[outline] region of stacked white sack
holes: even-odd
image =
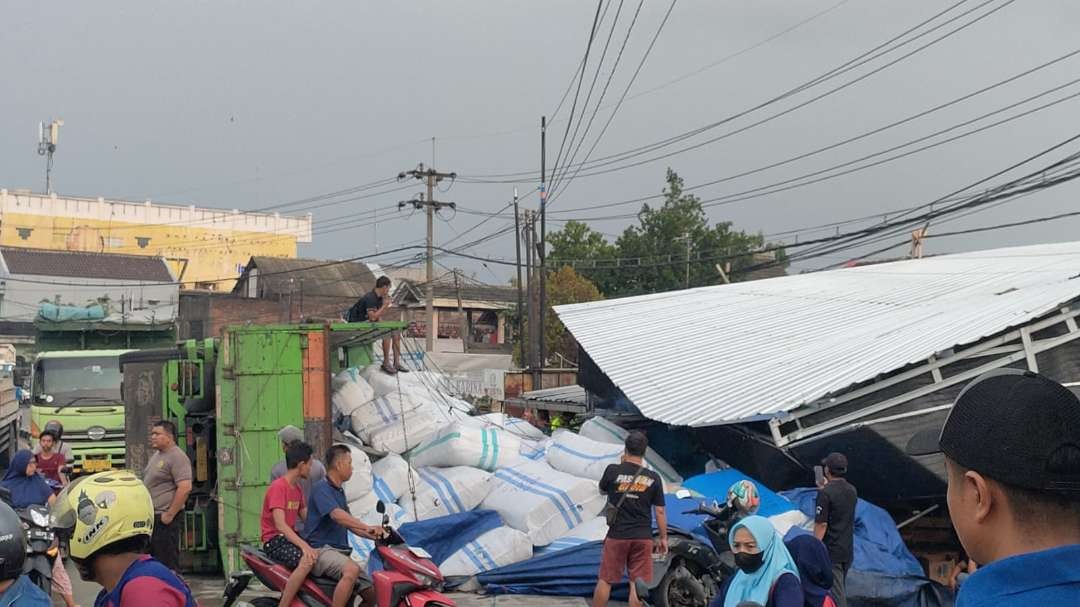
[[[511,434],[521,439],[538,441],[547,438],[544,432],[529,422],[523,419],[507,415],[505,413],[497,412],[478,416],[475,418],[502,428]]]
[[[533,461],[543,461],[546,457],[546,452],[551,439],[545,437],[544,439],[535,441],[531,440],[522,440],[519,454],[524,458]]]
[[[580,435],[597,441],[619,445],[623,445],[629,431],[602,417],[595,416],[584,422],[579,431]],[[665,486],[665,491],[671,491],[682,484],[683,479],[668,462],[650,447],[646,450],[645,461],[649,468],[657,473],[661,478]]]
[[[372,465],[367,455],[363,450],[351,445],[343,445],[348,448],[351,456],[353,472],[351,478],[343,483],[343,487],[347,502],[352,502],[360,499],[372,493],[373,482],[372,477]]]
[[[535,546],[544,546],[563,534],[586,521],[595,518],[603,508],[605,497],[599,493],[596,482],[572,476],[554,469],[545,463],[528,461],[511,468],[501,468],[494,473],[493,489],[480,506],[498,512],[506,524],[528,534]]]
[[[349,546],[352,548],[351,559],[361,565],[362,570],[366,570],[366,565],[374,548],[374,541],[360,537],[349,531],[347,534]],[[402,524],[408,522],[407,514],[396,503],[385,504],[387,513],[390,517],[391,523],[394,527],[398,527]],[[374,509],[363,512],[358,512],[350,508],[351,514],[366,524],[371,525],[382,525],[382,515]]]
[[[567,430],[558,430],[553,435],[546,454],[548,464],[557,470],[579,477],[599,481],[608,465],[619,463],[624,450],[623,447],[590,439]]]
[[[450,556],[438,566],[445,576],[473,576],[486,571],[528,560],[533,557],[533,547],[529,536],[518,530],[506,526],[493,529],[481,535]]]
[[[396,502],[400,497],[408,492],[409,484],[410,466],[401,456],[391,453],[372,464],[373,489],[378,498],[386,503]],[[418,481],[415,472],[412,472],[414,483]]]
[[[476,428],[463,423],[454,423],[443,428],[422,444],[408,453],[409,461],[415,466],[469,466],[493,472],[496,468],[516,465],[521,460],[519,440],[498,427]]]
[[[355,366],[339,372],[332,380],[332,404],[334,411],[344,417],[350,417],[354,411],[375,398],[374,388],[360,375],[360,371]]]
[[[399,502],[413,520],[421,521],[441,516],[473,510],[487,497],[494,485],[490,473],[475,468],[464,466],[446,468],[415,468],[419,481],[416,486],[416,506],[414,515],[412,495],[408,493],[401,496]]]
[[[606,537],[608,526],[605,517],[597,517],[578,526],[559,537],[548,545],[537,549],[536,554],[538,556],[578,546],[583,544],[602,540]]]
[[[430,403],[417,397],[413,392],[401,391],[379,397],[354,412],[351,417],[354,430],[366,444],[378,450],[400,454],[422,443],[436,432],[442,425],[438,413]]]

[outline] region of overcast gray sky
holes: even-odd
[[[248,210],[382,180],[431,159],[433,136],[437,168],[471,176],[538,169],[540,115],[552,113],[581,58],[596,4],[585,0],[362,2],[27,2],[3,0],[4,34],[0,39],[0,187],[42,189],[44,161],[36,155],[36,122],[60,116],[65,120],[55,167],[55,188],[60,194],[115,197]],[[870,78],[788,115],[699,149],[634,168],[573,181],[553,204],[551,213],[659,193],[669,165],[691,185],[759,167],[841,140],[955,98],[1079,48],[1080,4],[1074,0],[1017,0],[986,19]],[[648,144],[742,111],[859,55],[948,6],[956,0],[848,0],[817,19],[751,51],[623,104],[592,158]],[[710,207],[710,218],[768,234],[929,202],[1080,131],[1080,98],[974,136],[849,176],[741,203]],[[835,0],[680,0],[630,92],[633,96],[744,50],[839,2]],[[1080,77],[1080,56],[903,127],[786,166],[701,189],[706,199],[770,184],[872,153],[958,123]],[[300,255],[336,259],[370,253],[376,245],[373,225],[342,229],[344,216],[388,207],[422,189],[418,187],[315,209],[316,238]],[[930,242],[929,253],[1074,239],[1080,218]],[[949,230],[1074,211],[1080,184],[1070,184],[948,224]],[[617,100],[669,5],[668,0],[646,0],[604,103]],[[498,211],[512,197],[512,184],[458,184],[439,196],[473,211]],[[424,219],[385,210],[378,228],[378,247],[384,250],[423,238]],[[437,224],[437,241],[448,242],[484,218],[461,213]],[[810,93],[749,115],[687,143],[732,131],[814,95]],[[513,258],[513,238],[507,234],[468,250],[476,255]],[[594,101],[637,2],[626,0]],[[473,261],[444,259],[491,281],[509,276],[505,268],[486,269]],[[565,106],[549,130],[549,166],[553,162],[569,111]],[[512,220],[498,216],[452,243],[459,244],[501,229]],[[600,231],[617,235],[627,219],[591,222]],[[609,215],[636,211],[636,204],[578,214]],[[1029,108],[1079,91],[1073,86],[1023,107]],[[602,110],[579,161],[608,115]],[[987,1],[967,0],[950,17]],[[992,0],[972,17],[1009,0]],[[837,85],[887,59],[834,81]],[[537,184],[522,178],[523,194]],[[536,207],[535,193],[521,202]]]

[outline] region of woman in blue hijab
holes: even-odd
[[[744,602],[757,603],[766,607],[803,607],[804,599],[797,567],[779,535],[769,520],[763,517],[754,515],[742,519],[733,526],[729,534],[729,539],[738,571],[726,581],[709,607],[735,607]]]
[[[835,603],[829,593],[833,580],[832,563],[827,549],[823,543],[815,537],[807,533],[789,533],[788,538],[785,544],[797,566],[804,595],[804,607],[836,607]]]
[[[36,472],[36,463],[31,452],[27,450],[19,450],[11,460],[8,470],[0,482],[0,486],[7,488],[11,493],[11,506],[16,509],[23,508],[33,505],[47,505],[54,495],[51,488],[43,477]]]

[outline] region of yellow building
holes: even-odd
[[[166,257],[184,287],[229,291],[252,256],[296,257],[298,243],[311,243],[312,219],[310,214],[300,216],[220,210],[166,204],[58,196],[0,189],[0,246],[131,254]]]

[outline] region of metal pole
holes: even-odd
[[[544,368],[546,355],[545,333],[546,301],[546,202],[547,198],[546,185],[546,116],[541,117],[541,143],[540,208],[540,240],[538,253],[539,257],[539,320],[538,324],[539,356],[538,364],[541,370]],[[534,387],[534,389],[542,389],[542,385]]]
[[[453,272],[454,276],[454,280],[457,299],[457,305],[459,317],[459,332],[462,340],[463,350],[466,355],[469,351],[469,324],[463,308],[459,275],[460,270],[455,268]]]
[[[521,240],[522,236],[519,219],[518,196],[517,188],[515,186],[514,191],[515,236],[517,278],[518,315],[517,329],[519,345],[519,363],[523,368],[526,363],[524,321],[524,313],[523,290],[521,260]]]
[[[435,325],[433,300],[434,296],[433,279],[433,234],[434,226],[433,222],[434,214],[433,194],[435,179],[433,170],[427,176],[427,194],[426,217],[427,227],[426,250],[426,314],[427,320],[426,343],[426,352],[434,352],[434,339],[438,329]]]
[[[690,236],[688,232],[684,232],[684,238],[686,241],[686,263],[685,280],[686,288],[690,288],[690,267],[691,245]]]

